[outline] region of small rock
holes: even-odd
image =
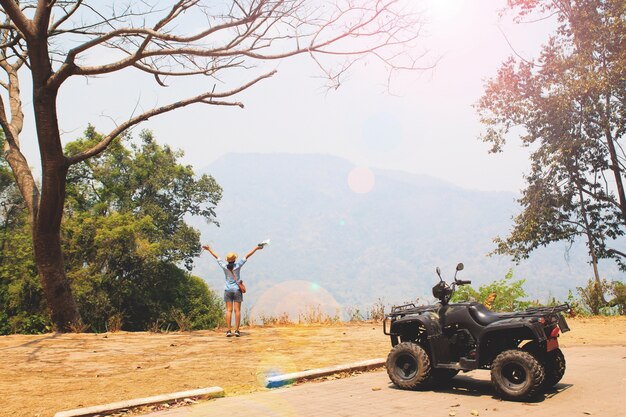
[[[454,417],[452,416],[456,416],[456,412],[454,411],[450,411],[449,414],[449,416]]]
[[[372,387],[372,391],[379,391],[382,389],[379,387]]]
[[[476,410],[472,410],[470,414],[473,416],[479,416],[479,412]]]
[[[450,407],[460,407],[460,403],[456,403],[458,404],[451,405]]]
[[[196,401],[195,401],[189,398],[185,398],[183,401],[188,404],[195,404],[198,402]]]
[[[138,365],[137,367],[136,365],[136,369],[142,369],[142,367]]]

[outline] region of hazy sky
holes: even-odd
[[[264,81],[238,98],[246,105],[245,109],[197,105],[152,119],[140,126],[154,130],[157,139],[185,152],[185,161],[200,169],[227,152],[274,152],[330,154],[346,158],[366,171],[367,167],[387,168],[434,176],[471,189],[519,191],[522,185],[522,173],[528,168],[527,151],[513,141],[502,155],[488,155],[488,146],[477,139],[481,128],[472,106],[481,96],[484,81],[495,74],[501,62],[513,53],[504,36],[504,32],[516,51],[526,57],[535,57],[547,34],[545,26],[512,24],[510,18],[498,18],[498,11],[505,6],[507,0],[421,0],[430,20],[421,44],[441,59],[435,70],[420,74],[406,74],[395,79],[390,93],[385,89],[386,73],[377,65],[360,65],[353,68],[351,75],[337,91],[326,92],[312,62],[308,58],[274,64],[279,71],[273,78]],[[106,132],[115,120],[120,121],[131,114],[135,105],[146,108],[171,101],[186,91],[197,94],[199,85],[178,85],[164,89],[140,80],[136,73],[128,73],[95,79],[77,78],[62,88],[60,96],[60,118],[65,140],[76,139],[90,121],[99,131]],[[34,147],[25,147],[32,165],[36,163]],[[32,141],[32,129],[27,128],[23,136],[23,144]]]

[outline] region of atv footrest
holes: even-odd
[[[459,364],[461,369],[477,369],[479,366],[478,361],[474,359],[460,358]]]
[[[462,368],[458,362],[454,363],[441,363],[436,365],[436,368],[451,369],[458,370],[462,369]]]

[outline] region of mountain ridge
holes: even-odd
[[[473,280],[474,287],[503,278],[511,267],[514,271],[514,279],[527,279],[525,288],[531,297],[546,301],[550,295],[564,300],[568,290],[584,284],[591,274],[583,245],[576,245],[569,250],[570,258],[566,263],[562,244],[540,249],[530,259],[517,266],[502,256],[485,257],[493,248],[494,236],[506,236],[512,225],[512,216],[519,210],[514,192],[468,190],[434,177],[372,168],[374,184],[370,192],[357,193],[350,188],[349,177],[356,166],[337,156],[310,154],[285,154],[234,153],[221,156],[202,171],[214,176],[225,192],[216,210],[220,228],[195,220],[191,223],[201,231],[203,241],[211,244],[222,257],[228,250],[244,255],[263,239],[272,238],[272,245],[256,254],[244,268],[244,278],[249,289],[247,308],[277,315],[283,314],[274,297],[267,297],[267,292],[278,291],[289,295],[287,282],[299,282],[292,290],[301,299],[307,294],[328,313],[332,309],[354,307],[364,308],[382,299],[388,304],[431,299],[430,289],[438,279],[434,272],[436,265],[441,267],[445,278],[450,279],[457,261],[465,262],[466,268],[460,277]],[[194,273],[202,277],[221,294],[224,276],[209,256],[202,256],[196,263]],[[258,300],[273,298],[268,308],[256,305]]]

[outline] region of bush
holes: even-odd
[[[609,306],[615,308],[620,315],[626,315],[626,284],[620,281],[614,281],[612,284],[611,294],[613,297],[609,302]]]
[[[612,289],[612,284],[605,280],[598,282],[593,279],[589,279],[587,283],[584,287],[577,287],[577,291],[579,295],[582,306],[594,315],[600,314],[602,309],[607,306],[606,295],[610,294]]]
[[[510,270],[503,279],[479,287],[478,291],[474,290],[471,286],[467,285],[459,287],[451,299],[451,302],[476,301],[484,304],[490,294],[496,293],[496,297],[491,307],[492,311],[516,311],[523,310],[529,307],[531,303],[527,301],[520,300],[528,295],[523,288],[525,280],[512,281],[514,271]]]
[[[43,315],[35,314],[31,315],[21,314],[10,318],[9,319],[10,333],[29,334],[36,334],[48,332],[52,331],[52,325],[48,317]]]

